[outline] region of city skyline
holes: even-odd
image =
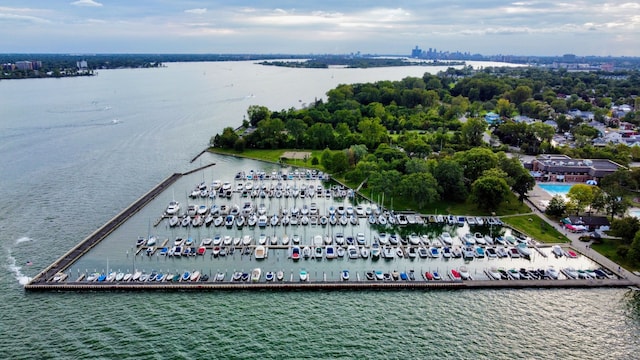
[[[569,3],[537,1],[520,1],[516,2],[484,0],[470,3],[459,1],[440,2],[431,0],[395,3],[391,6],[383,1],[367,1],[304,3],[287,0],[261,2],[192,0],[187,2],[102,0],[52,1],[34,0],[27,3],[10,0],[0,6],[0,27],[5,36],[2,41],[3,52],[36,53],[277,53],[297,54],[318,53],[349,53],[359,51],[363,53],[408,55],[415,46],[490,55],[496,54],[554,56],[570,53],[582,56],[640,56],[638,41],[640,34],[640,4],[624,1],[580,1]]]

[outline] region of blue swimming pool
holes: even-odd
[[[539,183],[538,186],[544,190],[546,192],[552,196],[559,195],[566,195],[574,184],[563,184],[543,183]]]

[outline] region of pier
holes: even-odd
[[[584,288],[603,287],[616,288],[634,286],[633,282],[626,279],[602,279],[584,280],[580,279],[556,280],[504,280],[434,281],[313,281],[301,282],[293,281],[293,273],[290,281],[282,282],[215,282],[211,281],[203,282],[92,282],[88,283],[79,281],[59,283],[43,283],[29,284],[28,291],[240,291],[258,291],[271,290],[275,291],[336,290],[436,290],[488,289],[509,288],[515,289],[530,288]]]
[[[69,266],[94,247],[121,225],[139,211],[152,200],[183,176],[209,167],[216,164],[212,163],[184,173],[176,173],[172,174],[139,198],[126,208],[71,249],[60,258],[36,275],[25,287],[26,290],[30,290],[37,284],[45,283],[57,274],[65,271]]]

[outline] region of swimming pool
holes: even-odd
[[[564,196],[568,193],[570,189],[574,184],[565,184],[543,183],[539,183],[538,186],[546,192],[552,196],[558,195],[562,195]]]

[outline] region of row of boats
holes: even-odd
[[[117,272],[102,273],[96,272],[90,274],[85,278],[84,274],[75,281],[82,281],[99,283],[124,282],[136,282],[140,283],[151,282],[159,283],[200,282],[261,282],[286,281],[284,270],[270,271],[263,272],[259,266],[248,272],[240,271],[232,271],[228,277],[226,272],[220,271],[211,276],[197,270],[180,272],[166,272],[152,270],[149,274],[143,271],[137,271],[133,273]],[[588,269],[576,269],[572,267],[568,267],[558,270],[553,266],[549,266],[545,269],[505,268],[492,267],[483,271],[489,280],[559,280],[561,272],[568,279],[615,279],[616,275],[604,268]],[[358,274],[356,280],[377,281],[419,281],[418,276],[414,270],[404,271],[365,270],[362,280]],[[422,280],[429,282],[436,281],[459,281],[474,280],[471,271],[465,265],[446,271],[447,280],[439,271],[426,271],[421,274]],[[305,269],[301,269],[298,274],[298,280],[303,282],[310,281],[310,273]],[[49,281],[54,282],[65,282],[68,278],[67,273],[58,273]],[[344,269],[339,272],[341,281],[348,281],[352,278],[349,270]],[[292,272],[288,281],[293,281],[294,277]],[[325,273],[321,281],[328,281]]]

